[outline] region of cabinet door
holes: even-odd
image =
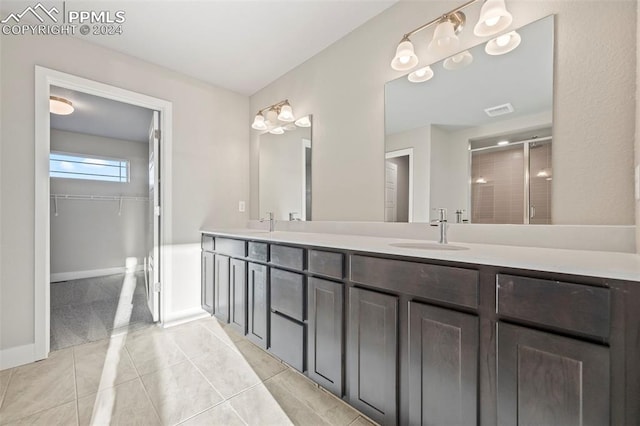
[[[226,323],[229,323],[229,295],[230,273],[229,267],[230,263],[229,257],[216,254],[215,256],[214,287],[214,315],[220,320]]]
[[[308,322],[309,326],[308,345],[308,376],[313,380],[338,396],[342,397],[342,378],[343,334],[343,284],[315,278],[309,278],[308,287]]]
[[[201,281],[202,279],[201,287],[201,303],[203,309],[213,315],[214,307],[214,255],[212,252],[202,251],[201,268]]]
[[[409,418],[412,425],[477,425],[478,375],[477,369],[478,361],[478,317],[446,309],[410,302],[409,307]]]
[[[396,424],[397,420],[398,318],[398,298],[393,296],[357,288],[350,288],[349,313],[348,373],[349,387],[349,400],[352,405],[376,421],[383,424]]]
[[[230,325],[243,335],[246,334],[247,301],[246,292],[247,287],[246,270],[246,262],[238,259],[231,259],[230,264]]]
[[[268,312],[268,285],[267,266],[250,263],[248,265],[248,320],[247,337],[255,343],[265,349],[267,348]]]
[[[503,323],[498,324],[498,425],[604,425],[610,423],[610,367],[609,348],[569,338]]]

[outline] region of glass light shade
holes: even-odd
[[[454,25],[449,19],[441,22],[436,26],[432,40],[428,46],[428,50],[432,53],[438,55],[445,55],[455,51],[458,49],[460,42],[458,37],[455,33]]]
[[[282,128],[286,131],[291,131],[296,129],[297,128],[295,124],[291,123],[287,124]]]
[[[254,119],[254,121],[251,127],[256,130],[266,130],[267,128],[267,124],[265,123],[265,119],[263,115],[261,114],[257,114]]]
[[[68,115],[74,112],[74,108],[72,102],[64,98],[54,96],[50,96],[50,113],[61,115]]]
[[[415,54],[413,44],[408,40],[403,40],[398,46],[396,51],[396,55],[391,62],[391,66],[394,70],[401,71],[407,71],[415,67],[419,62],[417,57]]]
[[[487,54],[495,56],[505,54],[515,49],[520,45],[521,41],[521,37],[516,31],[512,31],[512,32],[502,35],[493,39],[488,42],[485,47],[485,51]]]
[[[287,104],[286,104],[282,106],[277,118],[282,121],[287,122],[292,122],[296,119],[295,118],[293,114],[291,106]]]
[[[277,135],[280,135],[284,133],[284,129],[281,127],[279,126],[274,128],[270,130],[269,129],[269,133]]]
[[[295,125],[299,127],[308,128],[306,127],[311,127],[311,122],[309,116],[304,116],[295,121]]]
[[[430,80],[434,75],[434,73],[430,66],[426,66],[419,69],[413,72],[408,75],[408,79],[410,82],[417,83],[424,82]]]
[[[448,70],[455,70],[460,69],[465,67],[473,62],[473,57],[469,51],[465,51],[450,57],[445,60],[443,64],[443,67]]]
[[[510,26],[513,19],[511,14],[506,10],[505,1],[503,0],[486,0],[481,9],[480,16],[478,22],[474,28],[474,35],[481,37],[492,36],[502,31]]]

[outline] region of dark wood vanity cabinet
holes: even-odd
[[[610,360],[608,347],[549,333],[504,323],[498,323],[498,425],[610,425]]]
[[[220,320],[228,324],[229,321],[229,299],[230,277],[230,258],[227,256],[216,254],[214,261],[214,315]]]
[[[342,396],[343,386],[343,356],[344,350],[343,346],[344,336],[344,284],[319,278],[311,277],[308,282],[308,374],[311,379],[338,396]]]
[[[203,309],[213,315],[214,307],[214,259],[215,253],[207,251],[202,251],[201,256],[201,275],[202,279],[201,298],[201,304]]]
[[[247,279],[248,288],[247,295],[247,309],[248,313],[247,338],[264,349],[267,349],[268,341],[269,306],[268,302],[269,286],[267,269],[266,265],[249,262],[247,269],[248,270]]]
[[[229,320],[230,326],[236,330],[240,334],[245,335],[247,331],[247,262],[239,259],[231,259],[230,262],[229,302]]]
[[[348,326],[349,331],[347,365],[349,392],[348,398],[350,403],[373,419],[383,424],[397,424],[398,391],[398,297],[386,294],[353,287],[349,289],[349,303]]]
[[[228,322],[246,337],[381,424],[494,425],[640,424],[640,304],[640,283],[509,268],[273,243],[203,235],[202,250],[202,307],[224,322]]]
[[[423,424],[444,425],[477,425],[478,384],[479,322],[477,316],[420,303],[409,302],[409,423],[413,425]]]

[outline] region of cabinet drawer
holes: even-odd
[[[591,336],[608,339],[610,323],[610,295],[608,289],[570,283],[499,274],[497,278],[497,290],[498,296],[497,311],[500,316],[516,319]]]
[[[304,371],[304,325],[289,319],[275,312],[271,312],[271,331],[270,335],[271,339],[270,351],[279,358],[299,371]]]
[[[309,250],[308,255],[308,270],[313,273],[333,278],[342,279],[344,276],[344,255],[341,253],[313,250]]]
[[[304,282],[304,277],[299,274],[273,268],[271,270],[271,288],[270,292],[271,300],[271,309],[278,312],[300,321],[304,320],[304,304],[305,299]]]
[[[268,246],[266,243],[254,242],[248,242],[248,257],[253,260],[264,262],[267,262],[268,258]]]
[[[246,245],[245,241],[218,237],[215,241],[216,252],[236,257],[246,257]]]
[[[201,246],[202,250],[207,251],[214,251],[215,246],[214,241],[214,237],[210,235],[207,235],[203,234],[201,240]]]
[[[352,281],[360,283],[428,299],[474,308],[478,307],[478,290],[479,272],[475,270],[452,267],[378,258],[356,255],[352,255],[350,259],[351,270],[350,277]]]
[[[271,262],[272,264],[298,270],[303,270],[304,266],[304,249],[277,245],[271,245]]]

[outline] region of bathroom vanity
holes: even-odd
[[[467,244],[449,246],[460,250],[445,250],[415,241],[360,236],[250,230],[210,231],[202,233],[202,307],[286,363],[381,424],[449,424],[453,425],[576,424],[638,424],[640,417],[640,259],[630,254]]]

